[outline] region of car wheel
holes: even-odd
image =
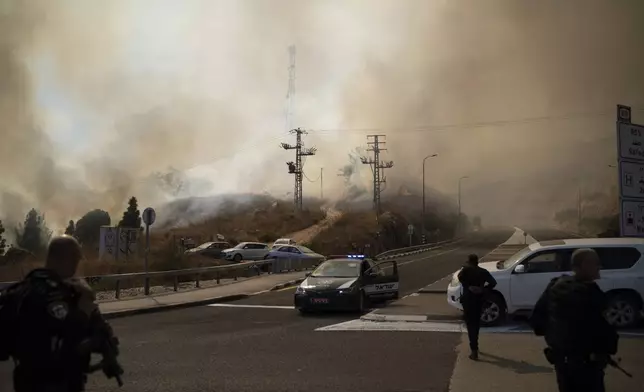
[[[306,316],[310,314],[311,312],[307,309],[303,308],[299,308],[298,310],[301,316]]]
[[[236,254],[233,259],[236,262],[240,262],[242,259],[242,255],[240,254]]]
[[[485,300],[481,316],[481,326],[493,326],[497,325],[501,323],[505,320],[506,314],[506,308],[503,299],[500,295],[496,294],[492,294]]]
[[[633,326],[638,322],[638,318],[641,308],[639,301],[632,295],[624,294],[617,294],[609,297],[608,305],[605,312],[605,316],[608,322],[615,327],[620,328],[628,328]]]

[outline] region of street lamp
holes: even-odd
[[[463,179],[467,179],[470,177],[466,176],[463,176],[459,178],[458,183],[458,206],[457,225],[457,234],[459,230],[460,229],[461,213],[461,182]]]
[[[427,155],[423,160],[422,175],[422,218],[421,216],[422,222],[422,234],[424,235],[426,230],[425,229],[425,210],[426,206],[425,199],[425,163],[428,158],[438,157],[438,154]]]

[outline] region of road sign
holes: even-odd
[[[620,164],[620,195],[624,198],[637,199],[641,198],[644,199],[644,162],[642,163],[623,161]]]
[[[621,218],[622,228],[621,228],[623,236],[639,237],[644,236],[644,201],[623,200],[621,204],[622,217]]]
[[[414,233],[414,226],[411,224],[409,224],[408,227],[408,234],[411,235]]]
[[[143,222],[147,225],[151,225],[155,222],[156,216],[155,210],[153,208],[149,207],[143,211],[142,218]]]
[[[620,236],[644,237],[644,126],[631,124],[631,108],[623,105],[617,105],[618,164],[620,188]]]
[[[643,126],[618,122],[618,132],[619,158],[631,160],[644,161],[644,126]]]

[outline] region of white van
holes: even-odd
[[[639,320],[643,308],[644,288],[644,239],[628,238],[592,238],[545,241],[532,244],[514,254],[505,261],[480,263],[479,266],[488,270],[498,282],[482,315],[482,324],[487,325],[494,325],[502,322],[507,314],[530,313],[549,282],[555,277],[571,274],[570,259],[573,251],[580,248],[592,248],[598,252],[602,264],[601,277],[596,283],[608,295],[609,301],[606,317],[612,325],[623,328],[635,325]],[[447,291],[447,300],[450,305],[462,310],[459,300],[462,293],[462,288],[457,276],[458,270],[453,276]]]

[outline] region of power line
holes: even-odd
[[[468,129],[495,126],[499,126],[554,121],[562,121],[583,118],[614,116],[614,112],[588,112],[584,113],[573,113],[555,116],[528,117],[524,118],[470,123],[429,125],[423,125],[412,127],[399,126],[383,128],[349,128],[327,129],[314,129],[309,131],[316,133],[349,132],[354,133],[372,133],[389,131],[390,132],[435,132],[444,131],[452,129]],[[637,109],[643,111],[644,109]]]

